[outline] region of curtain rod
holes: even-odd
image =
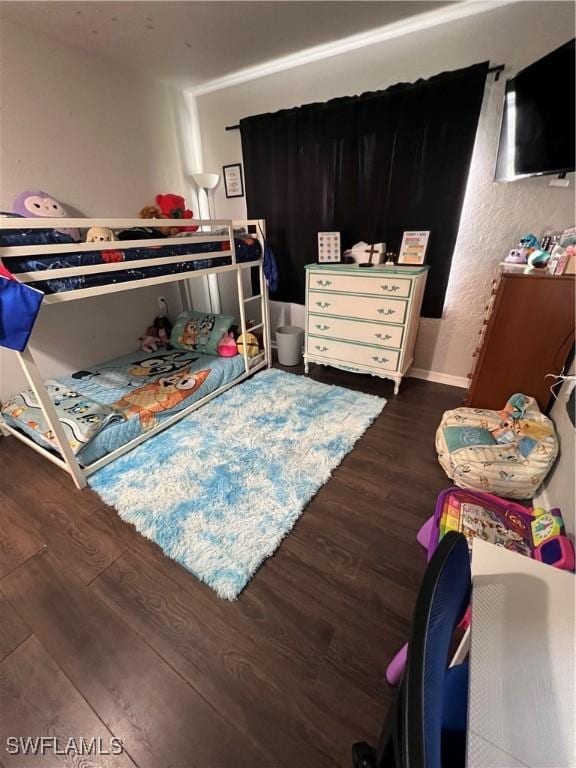
[[[496,65],[488,68],[488,74],[494,73],[496,82],[500,79],[500,74],[504,69],[506,65]],[[239,130],[240,126],[239,124],[225,126],[225,130],[228,131]]]

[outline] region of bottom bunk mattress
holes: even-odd
[[[244,371],[244,360],[242,356],[228,358],[179,350],[160,350],[155,353],[135,352],[59,379],[46,381],[46,386],[72,448],[82,465],[87,466],[153,428],[169,417],[239,377]],[[40,445],[57,452],[54,436],[51,432],[32,391],[28,390],[9,399],[1,409],[2,416],[8,425],[22,432]]]

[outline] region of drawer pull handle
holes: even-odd
[[[381,285],[381,289],[385,291],[394,292],[398,291],[399,289],[401,287],[395,284],[391,286],[387,284],[383,285]]]
[[[332,283],[331,281],[327,280],[317,280],[317,285],[321,286],[322,287],[327,287],[331,285]]]
[[[330,303],[317,301],[316,304],[316,306],[320,307],[321,309],[328,308],[330,305]]]
[[[321,331],[324,331],[329,330],[329,326],[325,325],[316,324],[315,328]]]
[[[377,310],[379,314],[386,315],[390,315],[394,314],[396,310],[395,310],[391,308],[387,309],[381,308]]]
[[[384,341],[388,340],[392,338],[390,334],[375,333],[375,337]]]
[[[378,363],[382,364],[388,362],[388,358],[376,356],[373,356],[371,359]]]
[[[315,348],[317,351],[324,352],[328,351],[328,348],[324,346],[316,345]]]

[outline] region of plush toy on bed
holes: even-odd
[[[185,199],[181,196],[170,193],[168,194],[160,194],[155,197],[155,206],[145,206],[140,212],[140,218],[179,219],[193,219],[193,212],[186,208],[186,204]],[[188,227],[171,227],[163,228],[162,231],[170,236],[175,236],[182,232],[192,232],[197,231],[198,226],[192,226]]]
[[[141,345],[141,350],[148,353],[156,352],[159,348],[164,348],[168,350],[173,349],[170,340],[170,335],[172,330],[172,326],[168,318],[164,315],[160,315],[154,319],[153,325],[148,328],[145,335],[140,339]]]
[[[65,218],[69,217],[69,213],[63,205],[49,194],[39,190],[27,190],[18,195],[13,204],[13,212],[28,218]],[[77,229],[60,228],[54,231],[65,233],[78,242],[80,239],[80,235]]]
[[[217,349],[218,355],[222,357],[235,357],[238,353],[238,348],[232,332],[224,332],[224,333],[218,344]]]
[[[86,243],[103,242],[109,242],[117,240],[114,233],[111,229],[105,227],[93,227],[88,230],[86,237]]]

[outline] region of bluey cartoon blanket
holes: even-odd
[[[125,418],[112,408],[101,404],[56,380],[45,381],[47,391],[55,407],[58,418],[63,427],[67,438],[75,454],[80,455],[81,451],[97,433],[111,423],[121,421]],[[50,429],[32,389],[14,396],[3,406],[2,413],[7,423],[20,428],[25,427],[28,434],[32,433],[35,441],[47,448],[57,449],[56,437]]]
[[[154,427],[162,421],[236,378],[245,370],[242,356],[227,358],[178,350],[161,350],[151,354],[139,351],[73,374],[58,381],[48,382],[53,402],[56,395],[59,399],[57,410],[75,452],[81,462],[86,466]],[[18,407],[25,398],[30,402],[30,393],[23,393],[12,398],[2,409],[2,415],[8,424],[21,430],[41,445],[56,447],[38,408],[33,419],[28,412],[19,412]],[[76,414],[72,415],[71,409],[78,405]],[[85,403],[89,410],[84,410],[80,403]],[[89,425],[89,415],[94,417]]]

